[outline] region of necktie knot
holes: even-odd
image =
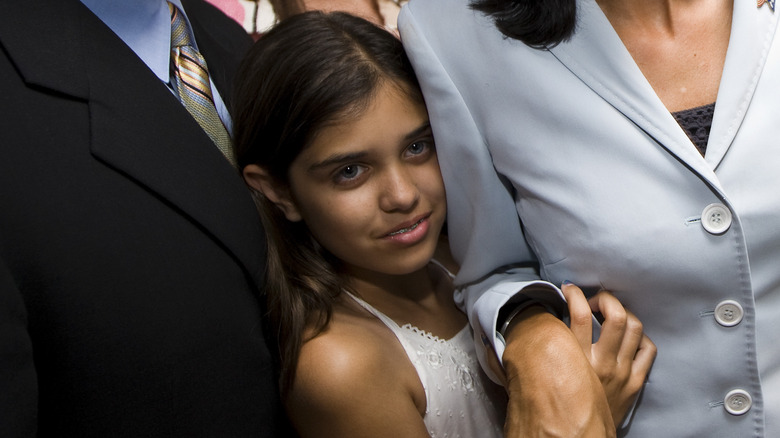
[[[204,59],[194,46],[189,27],[185,18],[180,10],[168,2],[171,18],[171,66],[172,70],[171,79],[180,101],[216,145],[229,162],[235,166],[235,160],[231,145],[231,139],[215,107],[212,93],[207,65]]]
[[[172,4],[168,1],[168,6],[171,17],[171,27],[172,31],[171,36],[171,44],[172,48],[176,48],[184,46],[192,46],[192,37],[191,39],[189,28],[186,21],[180,11]]]

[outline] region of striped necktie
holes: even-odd
[[[169,2],[168,4],[171,16],[172,81],[175,85],[179,99],[193,117],[214,142],[219,149],[232,165],[236,166],[230,137],[216,110],[211,90],[207,67],[205,60],[192,44],[192,40],[189,27],[181,12]]]

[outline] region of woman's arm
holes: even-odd
[[[401,12],[399,19],[402,40],[420,81],[426,100],[437,145],[438,156],[447,191],[449,236],[455,258],[461,265],[456,301],[467,313],[474,329],[478,356],[484,369],[494,380],[499,381],[502,375],[491,366],[495,357],[502,360],[508,379],[509,400],[505,433],[507,437],[554,436],[551,432],[560,431],[557,436],[608,436],[605,430],[611,429],[614,437],[614,423],[600,381],[571,331],[564,323],[547,312],[527,321],[532,329],[507,331],[505,351],[503,343],[496,341],[496,318],[501,308],[508,303],[512,305],[532,290],[544,290],[557,297],[554,286],[540,280],[534,265],[536,261],[531,248],[526,244],[511,190],[496,172],[484,138],[463,97],[439,56],[456,56],[457,45],[446,53],[439,52],[446,29],[452,29],[452,23],[439,17],[449,7],[442,2],[421,1],[408,4]],[[568,390],[571,397],[562,397]]]
[[[513,320],[507,331],[507,344],[503,357],[509,396],[505,436],[510,437],[536,436],[540,437],[555,436],[603,438],[616,436],[616,430],[606,395],[597,374],[590,364],[575,334],[559,319],[541,307],[531,307],[522,316]]]
[[[567,300],[570,322],[570,333],[563,323],[541,307],[530,308],[508,326],[508,346],[504,357],[507,373],[507,385],[511,394],[519,395],[509,403],[515,415],[509,417],[508,430],[526,430],[530,427],[548,434],[563,434],[567,436],[612,436],[631,408],[641,390],[656,354],[656,347],[643,331],[641,322],[608,292],[602,291],[588,301],[580,289],[572,284],[565,284],[560,288]],[[604,422],[604,415],[566,417],[575,421],[552,421],[552,415],[560,411],[569,400],[580,400],[581,412],[588,413],[588,407],[596,407],[601,413],[606,408],[611,414],[614,426]],[[599,339],[593,343],[592,313],[600,313],[604,318]],[[589,363],[593,369],[584,368],[584,363]],[[556,390],[552,393],[549,384]]]

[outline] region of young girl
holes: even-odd
[[[425,105],[413,71],[397,38],[371,23],[343,13],[308,12],[285,20],[262,38],[250,52],[239,73],[234,124],[238,163],[248,184],[255,190],[268,236],[268,312],[279,341],[281,361],[280,387],[292,422],[302,437],[501,437],[506,399],[502,388],[487,379],[478,364],[467,318],[453,304],[452,274],[433,258],[446,216],[445,194]],[[569,301],[572,314],[589,317],[590,310],[581,293]],[[640,340],[624,336],[632,357]],[[635,382],[628,397],[619,396],[621,403],[638,392]],[[631,369],[641,382],[645,373]]]

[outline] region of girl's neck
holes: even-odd
[[[361,297],[372,305],[389,300],[413,303],[423,303],[436,294],[436,284],[427,265],[415,271],[407,274],[397,275],[353,270],[347,273],[348,283]]]
[[[430,264],[414,272],[403,275],[383,275],[379,274],[363,275],[356,273],[350,277],[349,284],[362,299],[400,325],[409,324],[445,339],[449,339],[462,329],[467,321],[465,315],[456,308],[453,299],[453,288],[452,281],[440,267]]]

